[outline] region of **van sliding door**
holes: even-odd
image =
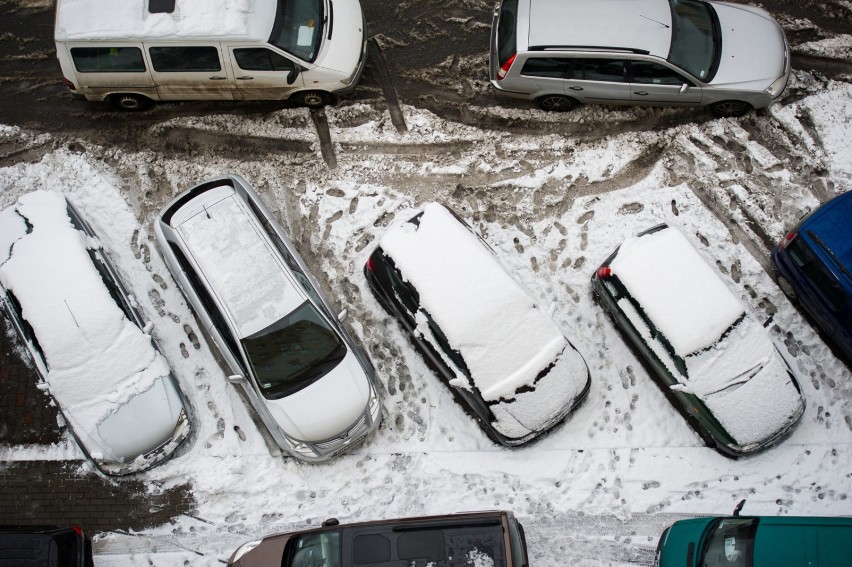
[[[223,64],[219,43],[205,44],[145,43],[145,47],[150,58],[154,82],[161,100],[199,100],[206,99],[229,100],[235,99],[232,92],[232,80],[228,66]]]

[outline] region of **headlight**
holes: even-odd
[[[773,98],[778,97],[784,89],[786,85],[787,79],[787,75],[783,75],[776,80],[764,91],[768,94]]]
[[[233,562],[239,561],[240,558],[250,551],[257,547],[263,540],[254,540],[246,543],[239,547],[234,553],[231,559],[232,563]]]

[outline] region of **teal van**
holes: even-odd
[[[735,516],[707,517],[678,521],[666,529],[661,536],[656,550],[655,567],[766,567],[804,566],[811,567],[852,567],[852,517]]]

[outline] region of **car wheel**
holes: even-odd
[[[718,117],[739,117],[745,115],[751,109],[751,105],[745,102],[732,100],[730,101],[723,101],[715,103],[710,107],[714,115]]]
[[[143,110],[151,105],[152,101],[145,96],[129,93],[127,94],[118,94],[110,96],[110,101],[114,107],[122,110],[133,111]]]
[[[547,95],[537,99],[538,104],[542,110],[549,111],[566,112],[575,108],[580,104],[574,99],[566,96],[558,95]]]
[[[298,99],[301,104],[310,108],[320,108],[326,106],[329,102],[330,98],[327,93],[319,91],[308,91],[298,94]]]
[[[795,301],[797,297],[795,290],[790,282],[784,277],[779,275],[776,279],[777,284],[782,291],[791,301]]]

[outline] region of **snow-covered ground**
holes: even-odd
[[[513,115],[528,123],[563,121],[623,123],[623,133],[583,142],[556,134],[519,134],[475,128],[441,120],[424,110],[403,106],[409,132],[399,135],[387,113],[353,102],[327,110],[339,168],[326,167],[306,109],[283,110],[260,116],[233,115],[175,119],[152,127],[149,135],[220,133],[313,143],[314,153],[265,153],[254,160],[199,152],[131,152],[86,142],[58,147],[38,161],[0,169],[0,209],[25,193],[40,189],[63,191],[90,221],[155,327],[154,335],[195,410],[196,436],[177,458],[140,476],[153,490],[190,482],[198,506],[194,514],[132,535],[104,534],[95,541],[98,565],[210,565],[226,558],[242,541],[335,517],[347,521],[493,508],[512,509],[525,524],[532,563],[539,566],[648,563],[661,529],[682,515],[727,513],[744,497],[748,514],[852,515],[852,376],[765,273],[767,250],[806,211],[852,184],[852,85],[822,81],[799,74],[793,81],[809,93],[796,102],[739,120],[710,120],[646,132],[632,125],[646,115],[684,112],[679,110],[582,108],[567,115],[546,115],[538,111],[472,108],[471,113]],[[270,206],[340,308],[348,308],[350,331],[364,343],[385,387],[385,420],[375,436],[355,451],[324,465],[307,465],[272,454],[241,399],[227,381],[156,249],[150,224],[160,207],[178,191],[223,172],[237,172],[251,182]],[[553,306],[554,318],[589,363],[593,383],[587,400],[562,426],[533,446],[512,450],[493,445],[424,364],[402,331],[372,297],[361,270],[368,255],[396,215],[429,200],[453,206],[491,244],[503,262],[543,305]],[[665,398],[591,297],[589,276],[625,238],[662,221],[679,227],[760,322],[772,315],[771,335],[799,375],[808,406],[801,424],[787,441],[762,454],[734,462],[707,448]],[[72,441],[51,447],[0,447],[2,459],[82,459]],[[13,127],[0,127],[0,139],[44,145],[44,138]]]

